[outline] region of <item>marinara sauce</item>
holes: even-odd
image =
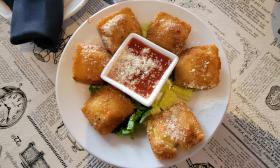
[[[159,81],[171,63],[172,61],[170,58],[162,54],[133,37],[128,43],[121,53],[119,57],[113,65],[111,69],[108,74],[110,78],[124,85],[138,94],[146,98],[150,96]]]

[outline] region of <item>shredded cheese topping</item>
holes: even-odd
[[[111,36],[112,34],[113,29],[115,29],[119,22],[124,19],[124,16],[122,14],[118,14],[120,15],[117,15],[111,19],[106,23],[102,26],[102,28],[104,32],[107,36]]]
[[[91,56],[92,54],[93,53],[98,50],[100,50],[100,47],[99,47],[95,45],[82,43],[81,46],[82,50],[81,51],[81,55],[85,58],[87,58]]]
[[[141,55],[142,56],[137,55],[134,53],[129,49],[125,49],[121,55],[118,61],[121,65],[114,68],[116,80],[121,81],[126,81],[129,85],[129,87],[132,87],[141,80],[146,78],[150,73],[153,69],[157,68],[159,63],[157,60],[153,60],[153,59],[146,56],[144,55],[148,53],[149,49],[150,48],[146,48],[142,50]]]
[[[154,76],[155,75],[151,75],[151,71],[155,72],[155,70],[161,71],[163,67],[159,65],[161,60],[157,60],[152,58],[149,56],[150,52],[150,48],[143,48],[139,54],[139,55],[135,54],[130,48],[125,48],[120,55],[116,63],[112,68],[111,71],[113,74],[113,78],[117,81],[124,84],[129,88],[133,90],[137,89],[136,88],[136,85],[142,82],[147,82],[147,84],[151,84],[154,82],[148,80],[153,80]],[[157,84],[157,80],[154,84],[155,85]],[[152,86],[153,88],[156,86]],[[148,94],[144,96],[148,96]]]

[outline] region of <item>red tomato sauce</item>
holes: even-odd
[[[146,98],[150,96],[159,81],[171,63],[172,61],[170,58],[162,54],[150,47],[146,45],[142,42],[134,38],[132,38],[129,42],[127,46],[116,61],[109,72],[108,76],[116,81],[124,85],[138,94]]]

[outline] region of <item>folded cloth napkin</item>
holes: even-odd
[[[20,44],[28,42],[34,42],[38,46],[42,48],[55,48],[58,43],[60,35],[62,30],[63,16],[63,0],[4,0],[7,4],[13,11],[11,23],[11,35],[10,40],[12,44]]]
[[[14,0],[4,0],[4,1],[9,7],[11,10],[13,8],[13,4]]]

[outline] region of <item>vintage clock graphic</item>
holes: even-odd
[[[23,115],[26,109],[27,103],[27,99],[25,93],[19,88],[11,86],[7,86],[0,89],[0,129],[3,129],[8,128],[12,126],[18,122]]]

